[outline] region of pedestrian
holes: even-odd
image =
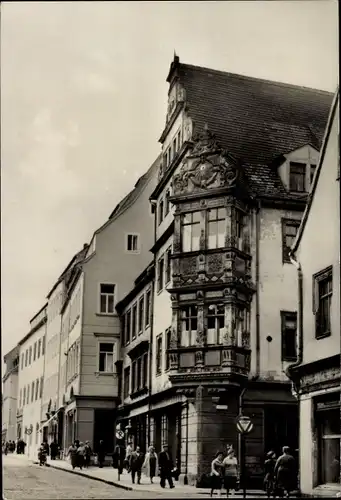
[[[77,448],[75,444],[76,443],[72,443],[68,450],[68,451],[67,455],[70,456],[71,465],[74,470],[77,465]]]
[[[146,476],[150,478],[150,481],[152,485],[153,483],[153,479],[156,475],[156,472],[158,468],[158,459],[157,455],[153,446],[150,446],[147,453],[146,453],[144,462],[142,468],[143,469]]]
[[[211,490],[210,495],[212,498],[214,491],[214,490],[218,490],[219,496],[221,496],[221,491],[223,484],[224,472],[223,457],[223,453],[219,451],[219,452],[216,453],[215,457],[211,463]]]
[[[128,441],[126,449],[125,459],[124,460],[124,464],[128,473],[129,473],[129,466],[130,456],[133,450],[132,445],[130,441]]]
[[[283,454],[277,459],[274,470],[276,481],[278,487],[284,494],[288,499],[291,492],[295,490],[297,486],[297,470],[295,458],[291,455],[289,446],[284,446],[282,449]]]
[[[50,446],[50,454],[51,460],[55,460],[58,454],[59,448],[57,441],[54,439]]]
[[[48,442],[45,440],[43,443],[46,455],[48,456],[50,453],[50,448]]]
[[[100,468],[102,468],[105,460],[105,448],[104,441],[102,440],[100,440],[98,447],[97,453],[98,459],[98,464]]]
[[[85,460],[85,446],[83,442],[80,442],[78,447],[77,450],[77,463],[78,467],[82,470]]]
[[[272,451],[271,451],[267,453],[267,457],[264,463],[264,471],[265,475],[264,480],[264,490],[266,491],[268,498],[270,498],[272,494],[275,498],[275,475],[274,471],[276,463],[276,454]]]
[[[85,444],[85,449],[84,464],[85,468],[88,468],[90,464],[91,455],[92,453],[92,449],[91,449],[89,441],[86,441]]]
[[[226,490],[226,494],[228,498],[231,489],[236,490],[238,481],[239,474],[238,469],[238,462],[233,449],[232,450],[232,446],[229,450],[227,455],[223,461],[224,473],[224,486]]]
[[[163,451],[160,452],[159,457],[160,479],[160,486],[165,489],[166,481],[167,480],[170,488],[174,488],[172,476],[173,464],[171,457],[168,450],[168,445],[163,445]]]
[[[135,476],[137,476],[137,480],[138,484],[141,484],[141,474],[142,466],[144,462],[144,458],[143,454],[142,454],[139,446],[137,446],[135,451],[131,453],[130,458],[129,464],[129,468],[131,472],[132,482],[134,485],[135,481]]]

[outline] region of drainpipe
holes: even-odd
[[[260,371],[260,300],[259,296],[260,292],[259,272],[260,262],[260,253],[259,249],[260,235],[260,218],[261,202],[262,201],[258,200],[256,215],[256,277],[256,372],[253,380],[259,379]]]
[[[150,326],[149,349],[149,364],[148,401],[148,436],[149,446],[151,445],[150,440],[150,429],[151,407],[152,385],[152,365],[153,343],[153,324],[154,312],[153,308],[154,302],[154,291],[155,293],[154,280],[151,287],[151,303],[150,308],[151,306],[150,317]],[[157,227],[157,206],[155,201],[150,201],[154,207],[154,242],[156,241]],[[156,257],[154,253],[154,269],[156,269]],[[155,424],[153,427],[155,433]]]
[[[186,404],[186,453],[185,451],[186,456],[185,475],[184,480],[184,484],[187,485],[188,483],[188,436],[189,414],[189,403],[187,399]]]

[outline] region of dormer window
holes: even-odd
[[[306,164],[297,162],[290,162],[289,186],[290,191],[301,193],[306,192],[305,186],[306,170]]]

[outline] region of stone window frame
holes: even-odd
[[[320,323],[319,318],[319,310],[321,298],[320,295],[320,284],[324,281],[331,280],[331,289],[326,296],[330,299],[329,312],[329,322],[331,319],[331,304],[333,293],[333,266],[331,265],[318,272],[313,275],[312,292],[313,290],[312,303],[313,307],[312,307],[315,318],[315,339],[320,340],[328,337],[332,335],[330,323],[330,330],[321,333],[319,330]]]

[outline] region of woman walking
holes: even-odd
[[[224,486],[226,490],[226,494],[228,498],[231,489],[236,490],[238,479],[238,462],[236,456],[235,458],[234,449],[230,448],[226,457],[223,462],[224,470]]]
[[[287,445],[282,448],[283,453],[277,460],[274,471],[278,487],[284,494],[288,499],[290,495],[290,492],[294,491],[297,486],[297,472],[296,463],[294,457],[290,453],[290,449]]]
[[[153,479],[156,475],[156,472],[158,468],[158,459],[157,455],[153,446],[150,446],[147,453],[146,454],[144,462],[142,468],[143,469],[146,476],[150,478],[150,481],[152,485],[153,483]]]
[[[268,499],[271,495],[275,496],[275,475],[274,471],[276,463],[276,454],[272,451],[271,451],[267,453],[267,458],[264,463],[264,470],[265,474],[264,481],[264,488],[267,494]]]
[[[77,465],[77,447],[75,443],[72,443],[68,450],[68,454],[66,455],[70,456],[71,465],[74,470]]]
[[[217,452],[215,457],[213,461],[211,463],[211,490],[210,495],[212,498],[214,491],[214,490],[218,490],[219,494],[220,497],[221,495],[221,491],[223,483],[224,476],[223,475],[224,466],[223,465],[223,453],[221,452]]]

